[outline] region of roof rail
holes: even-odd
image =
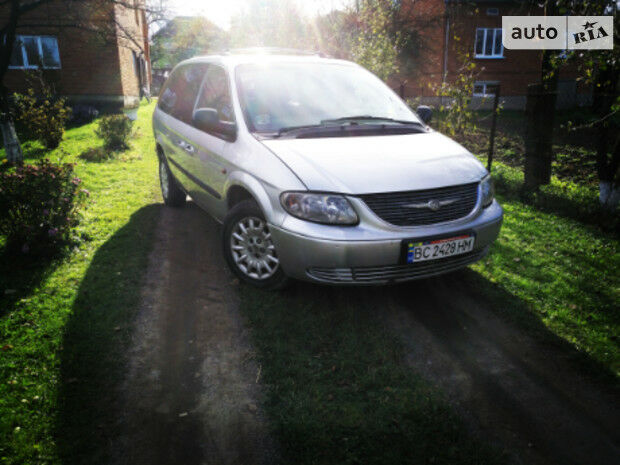
[[[246,48],[227,49],[223,54],[227,55],[244,54],[256,54],[279,55],[305,55],[309,56],[316,55],[323,57],[327,57],[327,55],[317,51],[311,51],[288,48],[270,47],[250,47]]]

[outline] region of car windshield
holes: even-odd
[[[276,133],[287,128],[332,124],[336,124],[341,118],[340,124],[351,123],[351,117],[358,122],[364,122],[364,116],[370,122],[375,124],[383,118],[388,124],[391,119],[395,123],[409,122],[420,125],[420,120],[384,83],[371,73],[358,66],[336,63],[265,63],[240,65],[236,70],[236,79],[241,105],[251,131],[262,133]]]

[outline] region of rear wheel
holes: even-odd
[[[175,207],[180,207],[185,203],[186,195],[178,186],[171,173],[164,159],[160,157],[159,166],[159,176],[162,195],[165,205]]]
[[[245,200],[233,207],[225,219],[223,235],[223,251],[228,264],[234,274],[244,281],[257,287],[271,289],[279,289],[285,286],[288,280],[281,267],[268,225],[261,210],[254,200]]]

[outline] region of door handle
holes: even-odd
[[[178,142],[179,147],[180,147],[188,153],[190,154],[194,154],[195,150],[195,148],[190,144],[182,140]]]

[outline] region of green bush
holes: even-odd
[[[16,121],[26,127],[32,134],[37,139],[49,150],[56,149],[62,140],[65,128],[65,123],[71,118],[71,109],[65,105],[65,100],[61,98],[56,99],[49,87],[43,87],[43,93],[41,97],[37,98],[34,89],[30,88],[26,94],[14,94],[15,102]]]
[[[80,187],[82,181],[74,175],[74,165],[67,163],[53,163],[45,159],[39,161],[34,165],[26,165],[14,167],[0,174],[0,234],[6,237],[6,244],[9,249],[18,249],[25,253],[36,253],[53,250],[70,240],[73,229],[79,222],[79,210],[84,205],[88,192]]]
[[[130,119],[124,115],[112,115],[101,118],[96,131],[97,136],[104,140],[104,147],[109,150],[123,150],[128,148],[127,140],[131,134],[132,128],[132,124]]]

